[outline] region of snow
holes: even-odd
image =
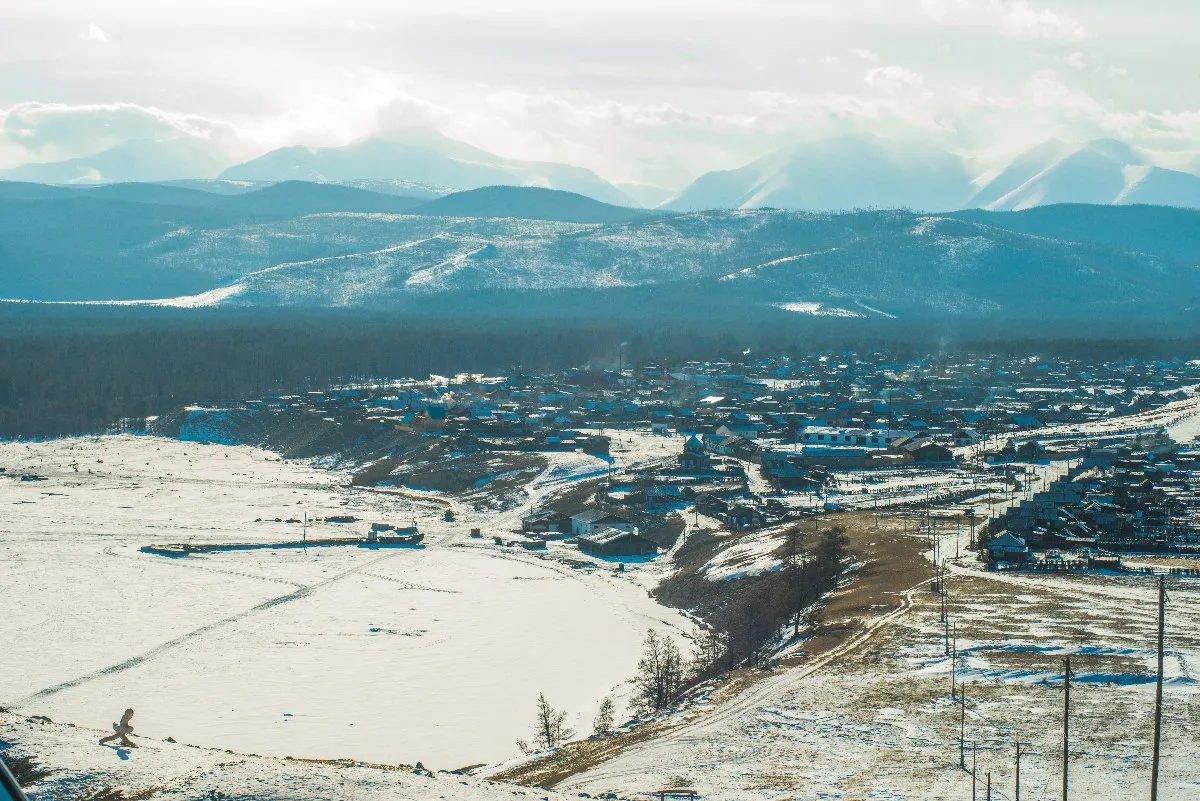
[[[703,566],[702,572],[706,579],[714,582],[758,574],[778,569],[781,565],[780,560],[773,555],[784,543],[783,531],[785,527],[770,529],[765,529],[742,537],[729,547],[722,549]]]
[[[867,316],[861,313],[839,307],[827,306],[823,303],[799,301],[795,302],[779,303],[773,305],[782,310],[805,315],[856,318],[861,318]]]
[[[0,303],[44,305],[123,306],[144,306],[178,308],[199,308],[213,306],[236,296],[244,290],[243,286],[236,284],[230,286],[220,287],[204,292],[192,295],[155,299],[119,300],[53,301],[48,301],[0,298]]]
[[[53,769],[48,777],[25,790],[32,801],[73,801],[107,786],[138,790],[154,788],[153,798],[168,801],[250,798],[278,801],[309,801],[317,797],[344,801],[377,801],[400,798],[435,798],[444,801],[513,801],[520,798],[555,799],[562,797],[552,792],[513,787],[464,776],[381,766],[290,760],[235,754],[142,736],[141,712],[134,717],[136,749],[100,747],[96,741],[112,731],[27,720],[17,715],[0,712],[0,740],[19,743],[18,752],[34,755],[40,765]]]
[[[614,695],[621,709],[647,627],[681,636],[692,631],[687,618],[654,602],[634,576],[567,562],[578,553],[559,545],[543,556],[469,540],[469,528],[510,529],[521,511],[490,515],[461,511],[457,524],[442,521],[445,500],[405,491],[350,488],[347,475],[287,462],[263,450],[123,436],[0,445],[0,463],[12,473],[39,472],[46,482],[0,481],[0,587],[22,600],[22,614],[0,617],[0,639],[14,644],[0,663],[0,707],[100,728],[127,706],[137,709],[140,734],[273,756],[343,757],[450,768],[515,756],[515,737],[527,736],[535,698],[542,691],[585,734],[603,696]],[[273,520],[300,519],[354,514],[358,524],[315,523],[307,528],[308,538],[362,536],[370,522],[416,520],[428,539],[426,548],[369,549],[355,546],[208,553],[172,559],[138,552],[149,543],[298,540],[303,527]],[[531,489],[536,497],[607,465],[583,454],[561,454]]]
[[[957,768],[959,709],[949,697],[950,660],[943,655],[937,599],[923,590],[909,591],[915,605],[883,607],[865,629],[875,635],[844,651],[843,658],[768,672],[721,704],[675,713],[674,728],[560,784],[559,790],[636,794],[655,787],[681,786],[697,789],[704,798],[779,801],[786,798],[889,799],[896,801],[945,801],[971,797],[971,777]],[[1061,695],[1061,656],[1075,656],[1073,784],[1080,798],[1132,798],[1146,789],[1149,771],[1149,714],[1153,707],[1155,587],[1144,579],[1104,576],[1051,577],[987,573],[965,559],[952,569],[949,602],[961,656],[957,678],[969,682],[967,740],[978,744],[979,798],[986,773],[992,774],[994,797],[1011,798],[1013,739],[1023,740],[1022,789],[1031,798],[1052,798],[1058,779]],[[1200,581],[1177,581],[1170,591],[1163,772],[1160,797],[1166,801],[1191,801],[1197,794],[1195,738],[1200,731],[1193,713],[1200,689],[1195,679],[1200,642],[1189,622],[1200,610]]]

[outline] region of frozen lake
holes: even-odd
[[[625,697],[647,627],[679,631],[688,624],[677,612],[658,606],[631,575],[620,576],[603,569],[573,569],[561,562],[470,541],[464,534],[485,519],[443,524],[435,507],[345,486],[345,477],[279,461],[265,451],[121,437],[0,446],[0,462],[11,476],[0,480],[0,585],[16,612],[0,617],[0,636],[14,643],[0,662],[0,707],[103,728],[128,705],[137,710],[135,725],[146,736],[276,756],[344,757],[452,768],[514,756],[516,736],[527,737],[538,692],[570,712],[575,728],[585,734],[603,696]],[[299,525],[253,522],[303,514],[315,517],[341,513],[372,520],[417,520],[432,536],[426,549],[311,548],[302,550],[224,552],[170,559],[137,552],[147,542],[296,537]],[[362,533],[358,527],[315,526],[309,536]],[[47,481],[19,482],[10,474],[33,471]]]

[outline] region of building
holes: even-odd
[[[631,531],[608,527],[597,529],[590,533],[578,537],[577,542],[579,550],[590,555],[605,558],[657,555],[657,544]]]
[[[910,436],[909,432],[889,429],[841,428],[826,426],[807,426],[801,434],[801,440],[805,445],[820,446],[853,446],[863,448],[887,448],[896,441]]]
[[[1019,564],[1025,562],[1029,555],[1029,550],[1024,539],[1010,533],[1005,533],[990,541],[986,547],[988,564],[993,565],[1002,562],[1012,564]]]
[[[919,442],[906,449],[915,464],[930,465],[950,465],[955,461],[953,452],[947,447],[931,442]]]
[[[577,537],[589,535],[603,528],[611,528],[633,533],[636,529],[631,522],[619,516],[602,509],[590,509],[571,516],[570,521],[570,530],[572,535]]]

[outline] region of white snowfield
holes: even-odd
[[[563,796],[553,792],[485,781],[468,776],[438,772],[417,772],[411,768],[279,759],[247,755],[136,736],[137,750],[100,747],[97,742],[108,730],[32,722],[13,714],[0,712],[0,740],[20,742],[23,749],[38,756],[44,764],[65,767],[28,790],[31,801],[85,798],[102,788],[157,789],[152,797],[164,801],[192,801],[216,799],[269,799],[273,801],[311,801],[316,798],[343,801],[375,801],[422,798],[454,801],[556,801]]]
[[[444,502],[412,493],[349,488],[347,475],[285,462],[267,451],[143,437],[116,436],[0,446],[0,586],[17,611],[0,617],[0,640],[8,644],[0,666],[0,708],[101,729],[132,706],[139,735],[280,757],[339,757],[449,769],[514,757],[516,737],[528,737],[538,692],[570,713],[570,723],[585,735],[603,697],[614,695],[622,712],[647,628],[685,637],[693,628],[688,618],[650,599],[634,565],[623,575],[556,544],[545,557],[467,537],[472,526],[488,533],[511,529],[521,511],[485,516],[460,508],[457,523],[443,523]],[[308,519],[354,514],[358,523],[309,525],[307,538],[362,536],[371,522],[417,523],[427,536],[425,549],[342,546],[219,552],[170,559],[138,552],[147,543],[300,540],[301,519]],[[571,479],[607,469],[605,461],[564,453],[533,486],[534,495],[548,493]],[[20,481],[20,473],[40,473],[46,481]]]

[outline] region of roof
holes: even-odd
[[[992,540],[988,545],[989,549],[1007,550],[1016,551],[1023,551],[1027,550],[1026,544],[1023,538],[1017,536],[1011,533],[1005,533]]]
[[[578,521],[588,523],[593,523],[605,520],[614,520],[622,522],[627,522],[618,516],[606,511],[602,509],[589,509],[571,516],[571,521]]]
[[[584,541],[591,544],[598,545],[606,545],[625,538],[635,538],[642,540],[646,539],[635,533],[613,528],[604,528],[589,534],[578,537],[578,541]]]

